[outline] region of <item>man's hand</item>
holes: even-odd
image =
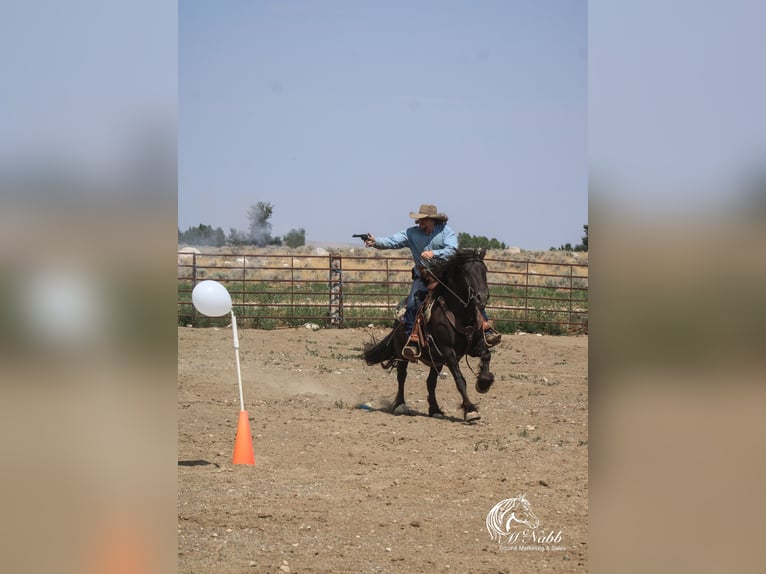
[[[421,258],[424,260],[431,260],[434,256],[434,252],[432,251],[425,251],[421,253]]]
[[[370,247],[372,247],[375,243],[375,237],[370,233],[369,233],[367,238],[365,241],[365,246]]]

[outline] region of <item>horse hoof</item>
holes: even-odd
[[[439,419],[444,419],[445,417],[444,413],[440,411],[437,412],[429,414],[429,417]]]
[[[475,390],[479,393],[481,394],[485,394],[490,390],[492,383],[487,384],[486,386],[482,386],[478,381],[475,386]]]
[[[475,390],[479,393],[484,394],[488,392],[494,382],[494,375],[491,378],[483,380],[477,380],[475,386]]]
[[[407,414],[408,412],[408,408],[406,404],[402,403],[393,408],[392,412],[396,415],[400,415]]]
[[[464,416],[465,422],[473,422],[477,421],[481,419],[481,417],[478,412],[474,410],[475,411],[472,411],[466,412]]]

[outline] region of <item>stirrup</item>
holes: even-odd
[[[412,360],[416,360],[421,355],[421,351],[419,343],[416,338],[410,337],[406,345],[402,350],[402,355],[405,359]]]

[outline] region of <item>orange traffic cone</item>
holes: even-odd
[[[112,523],[101,522],[91,525],[96,529],[87,541],[94,546],[87,549],[85,573],[94,574],[102,574],[106,572],[113,574],[129,574],[137,572],[154,572],[160,566],[154,561],[158,559],[153,554],[147,532],[147,524],[142,524],[142,520],[118,511],[112,511],[116,515],[107,517]]]
[[[238,464],[255,465],[255,459],[249,422],[247,411],[241,410],[239,416],[232,464]]]

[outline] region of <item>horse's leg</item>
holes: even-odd
[[[440,364],[439,367],[431,366],[427,381],[429,412],[429,416],[443,418],[444,414],[437,402],[435,392],[438,379],[438,375],[442,368]]]
[[[482,393],[488,392],[494,381],[494,375],[490,371],[491,352],[485,347],[480,354],[480,371],[476,383],[475,388],[477,392]]]
[[[459,359],[451,348],[445,355],[445,363],[450,371],[455,381],[457,389],[462,398],[462,402],[461,406],[464,412],[464,419],[468,422],[479,420],[480,416],[477,411],[477,407],[470,401],[467,394],[466,381],[459,367]]]
[[[395,401],[392,407],[392,412],[395,414],[401,414],[406,412],[406,407],[404,395],[404,387],[407,374],[407,370],[408,362],[404,360],[400,360],[397,364],[397,375],[398,389]]]

